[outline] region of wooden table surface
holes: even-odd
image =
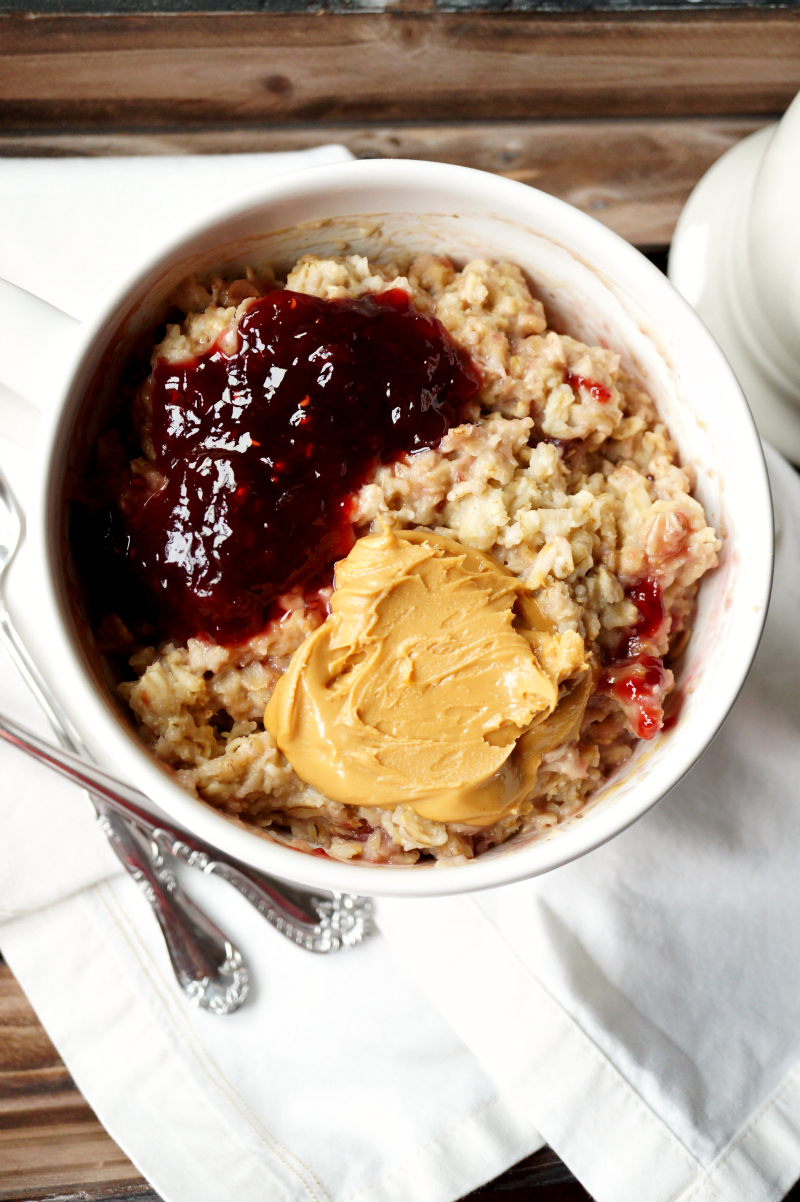
[[[800,86],[800,12],[794,0],[781,11],[746,4],[738,11],[611,12],[536,12],[536,0],[510,4],[393,0],[368,13],[360,2],[281,0],[266,12],[158,12],[162,0],[111,0],[90,10],[94,0],[43,0],[37,14],[22,0],[0,0],[0,156],[220,153],[289,150],[340,141],[361,157],[410,157],[468,164],[534,185],[586,211],[647,252],[662,268],[678,215],[695,183],[726,149],[780,115]],[[158,1198],[104,1129],[74,1084],[6,964],[0,963],[0,1201],[117,1202]],[[470,1197],[480,1202],[592,1202],[554,1153],[544,1149]],[[670,0],[623,1],[626,8],[670,7]],[[592,8],[592,0],[560,0],[550,8]],[[204,0],[177,0],[174,9],[209,7]],[[248,0],[235,0],[232,8],[252,8]]]

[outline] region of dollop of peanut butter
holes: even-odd
[[[592,687],[593,673],[578,633],[558,634],[520,582],[490,556],[428,531],[387,531],[361,538],[337,568],[330,616],[297,650],[266,707],[265,725],[300,778],[337,802],[385,808],[407,805],[424,818],[484,827],[517,810],[532,789],[543,754],[576,735]]]

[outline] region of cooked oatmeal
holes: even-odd
[[[618,354],[549,330],[545,313],[518,266],[475,259],[459,271],[444,259],[425,256],[385,269],[357,256],[327,260],[306,255],[283,283],[250,273],[242,281],[187,281],[174,300],[185,315],[156,346],[150,363],[180,366],[213,349],[235,355],[248,312],[258,299],[279,289],[325,301],[407,294],[417,313],[436,320],[477,373],[477,392],[460,405],[458,418],[430,448],[393,455],[369,470],[347,503],[352,540],[386,531],[425,530],[489,555],[519,580],[557,635],[571,637],[593,667],[592,688],[579,728],[543,755],[531,790],[510,812],[484,827],[422,817],[407,801],[383,807],[336,802],[299,778],[264,725],[264,713],[276,683],[304,641],[326,621],[332,589],[330,577],[299,580],[273,600],[266,625],[243,640],[164,637],[108,611],[100,624],[97,641],[108,653],[124,656],[135,678],[118,685],[144,740],[187,789],[228,815],[305,851],[322,851],[335,859],[399,865],[430,861],[462,863],[521,831],[543,832],[575,814],[608,776],[631,756],[639,738],[651,738],[662,728],[665,699],[675,684],[668,664],[681,652],[690,634],[700,577],[716,565],[721,544],[693,493],[692,471],[684,467],[651,398],[621,370]],[[131,410],[139,446],[129,472],[147,496],[157,496],[169,485],[158,466],[152,427],[153,374],[139,389]],[[113,432],[100,439],[101,474],[120,478],[120,437]],[[558,685],[566,697],[577,678],[568,674]]]

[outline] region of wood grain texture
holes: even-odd
[[[225,12],[258,12],[315,14],[320,11],[349,14],[356,12],[458,12],[524,12],[529,13],[644,12],[685,10],[696,13],[698,3],[703,11],[740,9],[761,11],[800,9],[800,0],[225,0]],[[219,0],[0,0],[0,12],[27,14],[70,13],[144,13],[219,12]]]
[[[0,16],[0,128],[6,130],[200,127],[207,124],[254,125],[266,122],[519,119],[564,117],[771,114],[783,111],[800,86],[800,12],[614,14],[444,13],[398,12],[301,15],[281,13]]]
[[[45,1199],[84,1190],[87,1198],[118,1195],[143,1197],[150,1193],[149,1186],[103,1128],[77,1088],[7,966],[0,963],[0,1200]]]
[[[678,217],[693,187],[716,159],[739,140],[764,126],[760,118],[687,119],[677,120],[577,121],[360,125],[283,126],[266,129],[205,130],[174,133],[104,133],[0,135],[0,155],[110,155],[267,152],[304,149],[330,142],[345,144],[357,156],[411,158],[456,163],[497,173],[535,186],[577,206],[640,247],[668,246]]]

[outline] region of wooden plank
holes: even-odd
[[[421,125],[320,125],[183,131],[179,133],[92,133],[0,135],[0,155],[109,155],[267,152],[304,149],[329,142],[344,143],[355,155],[409,158],[449,162],[479,168],[531,184],[578,206],[639,247],[667,247],[678,216],[692,188],[718,157],[742,138],[763,127],[763,118],[686,119],[664,120],[440,123]]]
[[[29,1198],[44,1199],[78,1189],[98,1188],[95,1197],[108,1197],[114,1191],[126,1190],[129,1196],[153,1196],[148,1185],[104,1129],[75,1086],[56,1051],[7,966],[0,963],[0,1202]]]
[[[775,114],[782,111],[800,87],[800,11],[632,14],[426,13],[397,12],[301,15],[280,13],[17,16],[0,16],[0,126],[3,130],[201,127],[209,124],[250,125],[268,122],[519,119],[565,117]]]
[[[0,1202],[162,1202],[161,1198],[148,1185],[139,1183],[118,1185],[109,1187],[84,1183],[52,1186],[40,1186],[30,1190],[14,1191],[11,1195],[0,1194]],[[516,1202],[513,1197],[498,1198],[497,1202]],[[552,1202],[572,1202],[574,1200],[558,1198]],[[545,1199],[536,1198],[533,1202],[546,1202]],[[582,1199],[576,1198],[574,1202],[582,1202]],[[480,1202],[489,1202],[485,1198]]]
[[[404,12],[497,12],[574,13],[599,12],[612,13],[692,10],[699,0],[225,0],[224,13],[269,11],[313,16],[320,12],[351,14],[355,12],[391,12],[400,9]],[[165,12],[172,13],[216,13],[220,11],[219,0],[85,0],[0,0],[0,11],[27,15],[33,11],[37,14],[140,13]],[[800,0],[702,0],[702,10],[792,10],[800,7]]]

